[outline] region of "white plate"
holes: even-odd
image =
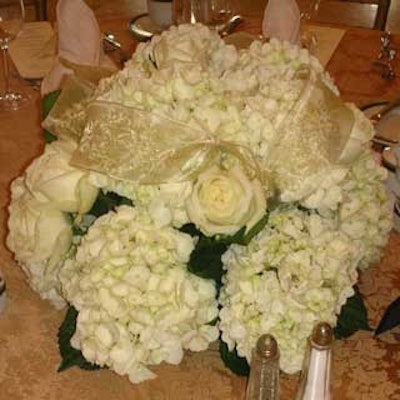
[[[384,149],[382,153],[382,159],[383,165],[389,169],[390,170],[394,172],[396,167],[396,159],[393,148],[388,147]]]
[[[375,127],[377,137],[375,141],[381,142],[381,144],[390,146],[400,141],[400,106],[394,108],[385,115],[379,122]],[[369,118],[382,109],[387,103],[385,101],[380,103],[376,103],[363,107],[364,114]]]
[[[141,14],[132,19],[129,24],[129,29],[136,39],[141,41],[145,41],[151,39],[152,35],[159,34],[162,32],[163,28],[157,25],[150,19],[149,14],[145,13],[146,14]]]

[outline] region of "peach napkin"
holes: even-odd
[[[56,41],[54,30],[48,21],[24,22],[22,30],[15,40],[11,41],[9,49],[12,60],[20,76],[25,79],[40,79],[47,75],[52,68],[54,64]]]
[[[54,65],[50,72],[45,76],[42,82],[41,90],[42,96],[61,87],[63,80],[65,76],[73,73],[71,69],[67,68],[62,62],[63,59],[75,64],[91,66],[114,66],[111,60],[104,54],[102,46],[102,35],[98,23],[92,10],[87,6],[83,0],[59,0],[56,8],[57,18],[58,42],[57,58]]]
[[[262,25],[262,32],[265,37],[270,38],[277,38],[282,40],[286,40],[294,44],[301,44],[300,23],[300,11],[298,6],[296,0],[269,0],[265,9]]]

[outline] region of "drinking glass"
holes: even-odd
[[[308,25],[311,20],[315,17],[318,12],[321,0],[298,0],[299,10],[300,8],[301,32],[301,38],[302,46],[308,49],[312,54],[315,53],[317,45],[317,38],[314,32],[310,29]]]
[[[168,28],[172,23],[172,0],[147,0],[147,6],[149,15],[151,20],[158,26],[163,29]]]
[[[298,3],[300,11],[301,19],[305,21],[308,21],[312,19],[318,11],[321,0],[298,0]]]
[[[2,54],[3,73],[4,83],[4,89],[0,94],[0,110],[16,110],[26,103],[29,98],[29,96],[25,93],[13,91],[10,87],[10,72],[9,53],[8,51],[10,42],[15,38],[22,28],[25,13],[23,0],[0,0],[0,47]]]
[[[213,29],[218,30],[222,29],[235,12],[235,0],[173,0],[173,19],[176,24],[191,23],[201,23],[206,25]]]

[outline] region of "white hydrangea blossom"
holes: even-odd
[[[326,175],[317,189],[309,193],[314,182],[299,182],[297,189],[285,193],[287,204],[274,211],[266,228],[246,247],[232,246],[223,257],[227,273],[220,300],[223,307],[220,314],[223,337],[231,349],[235,344],[240,354],[249,357],[256,339],[261,333],[270,332],[276,335],[283,350],[283,370],[293,372],[300,368],[306,338],[317,321],[324,320],[334,324],[342,306],[353,293],[352,287],[357,280],[357,268],[364,268],[378,257],[391,225],[383,183],[385,172],[375,164],[368,149],[373,130],[369,122],[355,106],[348,104],[356,120],[353,129],[340,157],[344,163],[355,163],[350,172],[347,166],[333,169]],[[335,94],[339,94],[337,89],[318,61],[305,50],[274,39],[267,43],[254,41],[247,51],[239,51],[231,46],[225,46],[218,36],[201,26],[175,26],[148,44],[141,44],[132,59],[120,73],[100,84],[97,95],[100,100],[113,101],[170,117],[189,125],[217,135],[219,139],[229,141],[251,149],[261,166],[267,158],[277,127],[288,114],[301,93],[304,82],[296,76],[300,67],[309,66]],[[171,205],[160,199],[160,187],[144,186],[134,188],[132,197],[140,207],[146,207],[154,217],[165,223],[170,220],[166,215],[171,212]],[[178,208],[187,219],[181,201],[186,195],[177,198]],[[292,199],[298,199],[301,206],[308,210],[300,211]]]
[[[114,179],[104,174],[92,171],[90,172],[89,178],[89,182],[98,188],[101,188],[105,193],[109,192],[113,192],[119,195],[131,200],[135,200],[136,194],[136,186],[133,182]]]
[[[292,205],[280,206],[270,214],[268,226],[246,247],[234,245],[222,256],[226,275],[220,297],[222,308],[220,312],[222,338],[231,350],[236,346],[239,355],[250,361],[252,349],[259,335],[268,332],[275,336],[280,346],[282,370],[288,373],[297,372],[301,367],[307,338],[318,321],[326,321],[334,325],[342,307],[353,293],[353,286],[358,278],[357,268],[364,268],[376,260],[387,240],[387,234],[391,227],[389,204],[382,182],[385,178],[385,170],[377,165],[371,152],[367,152],[353,166],[341,184],[325,189],[320,196],[321,209],[299,209]]]
[[[31,285],[44,297],[61,306],[68,300],[78,311],[77,328],[71,342],[91,362],[106,366],[136,382],[155,377],[149,366],[165,362],[175,364],[181,361],[184,349],[200,352],[218,337],[218,327],[208,324],[218,316],[215,284],[188,273],[187,265],[196,240],[176,229],[188,223],[194,223],[199,210],[195,201],[198,194],[215,196],[203,208],[208,215],[213,204],[235,205],[235,201],[226,201],[220,181],[204,194],[197,175],[197,181],[148,185],[118,180],[96,172],[78,171],[68,164],[72,148],[60,142],[47,147],[45,156],[27,171],[28,181],[19,178],[13,183],[7,244],[29,277]],[[279,198],[270,198],[275,184],[256,172],[256,196],[237,224],[252,227],[267,208],[272,208],[267,225],[247,246],[231,245],[222,260],[226,271],[219,300],[222,337],[229,347],[250,360],[251,351],[259,335],[268,332],[277,338],[281,351],[281,368],[288,373],[300,370],[306,340],[316,322],[323,320],[335,325],[338,314],[353,290],[359,270],[377,260],[392,224],[384,187],[385,171],[377,165],[368,147],[373,130],[365,116],[352,105],[347,105],[356,122],[339,158],[341,165],[317,176],[306,176],[288,188],[281,184]],[[305,85],[298,71],[307,67],[335,94],[338,90],[319,62],[304,49],[273,39],[266,43],[255,40],[246,51],[224,43],[217,33],[199,25],[181,25],[172,27],[147,43],[139,44],[134,55],[122,71],[101,81],[91,100],[116,103],[150,112],[157,117],[173,119],[194,130],[204,132],[217,143],[227,142],[247,155],[261,173],[268,169],[268,158],[273,152],[279,126],[291,112]],[[71,226],[62,211],[85,213],[90,209],[98,189],[119,194],[133,201],[134,207],[123,206],[93,221],[94,216],[82,214],[79,227],[89,228],[86,236],[76,238],[77,251],[64,263],[72,240]],[[204,234],[233,233],[236,229],[207,230],[211,224],[196,223]],[[86,104],[72,107],[83,117]],[[67,181],[62,181],[64,168],[68,171]],[[235,161],[246,162],[240,155]]]
[[[171,225],[178,228],[189,222],[185,203],[192,190],[192,183],[188,182],[154,185],[140,185],[133,182],[118,180],[99,173],[91,172],[89,180],[92,184],[106,192],[114,192],[133,201],[136,207],[144,208],[151,216],[155,224],[160,227]]]
[[[308,66],[318,74],[327,86],[337,93],[337,89],[323,70],[319,62],[306,51],[288,43],[273,39],[268,44],[255,40],[247,51],[239,51],[232,45],[226,45],[218,35],[201,25],[181,25],[172,28],[158,36],[154,37],[150,43],[139,45],[132,59],[121,72],[101,82],[95,97],[101,101],[108,101],[145,110],[150,110],[155,114],[181,122],[191,127],[205,131],[221,139],[249,148],[262,167],[267,159],[278,124],[286,117],[297,100],[304,86],[304,80],[298,76],[299,67]]]
[[[379,261],[382,248],[387,244],[388,233],[392,227],[392,214],[391,204],[384,183],[387,177],[387,171],[384,167],[379,167],[375,158],[372,152],[366,152],[354,165],[350,172],[350,177],[343,183],[344,199],[339,208],[340,229],[347,234],[350,240],[359,247],[362,256],[359,263],[359,268],[363,270],[370,265]]]
[[[194,238],[169,227],[157,228],[146,213],[141,213],[133,207],[122,206],[115,212],[111,212],[97,219],[89,229],[77,251],[75,259],[67,260],[60,274],[65,297],[79,312],[76,332],[71,343],[81,350],[86,359],[99,365],[107,365],[119,374],[127,374],[132,382],[138,382],[155,376],[146,366],[165,362],[176,364],[182,360],[184,348],[194,351],[205,350],[218,336],[218,327],[209,325],[218,314],[215,286],[213,282],[196,277],[187,271],[186,264],[194,247]]]

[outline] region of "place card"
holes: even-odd
[[[25,23],[19,35],[10,44],[9,50],[11,58],[15,65],[18,72],[22,78],[29,79],[38,79],[42,78],[49,72],[53,65],[55,57],[55,52],[56,40],[54,31],[50,23],[46,21]]]

